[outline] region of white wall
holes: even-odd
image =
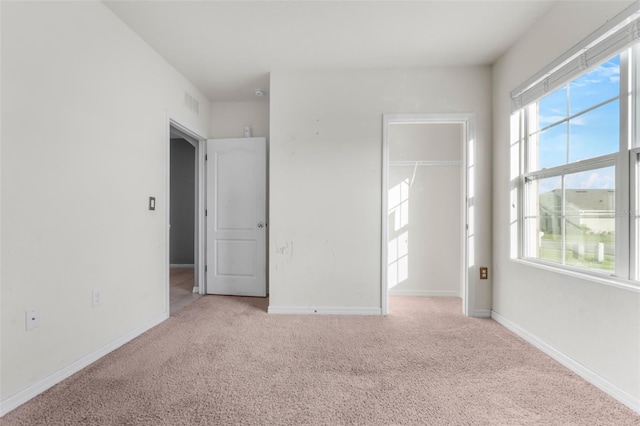
[[[242,102],[211,102],[211,123],[210,125],[212,138],[223,138],[244,137],[244,127],[249,125],[252,129],[252,135],[258,137],[269,137],[269,101],[246,101]]]
[[[463,124],[397,124],[389,126],[388,134],[389,156],[389,225],[388,235],[389,245],[388,253],[389,271],[388,285],[390,294],[428,296],[460,296],[462,275],[465,268],[461,244],[462,232],[463,186],[462,168],[464,137]],[[394,165],[395,161],[415,161],[458,162],[457,165]]]
[[[197,130],[208,133],[210,116],[208,100],[99,2],[2,2],[2,222],[1,226],[2,294],[1,318],[2,344],[1,400],[5,411],[73,368],[105,348],[166,318],[166,218],[168,113]],[[40,328],[25,332],[25,309],[38,308],[41,318]],[[200,104],[199,116],[183,106],[185,90],[198,99]],[[92,309],[92,289],[102,290],[102,305]],[[147,210],[148,196],[156,196],[157,211]]]
[[[477,147],[478,236],[475,249],[479,264],[491,265],[490,118],[490,71],[488,67],[412,70],[356,70],[271,72],[270,213],[270,311],[334,311],[372,313],[380,312],[382,113],[471,112],[477,113]],[[490,280],[477,283],[475,310],[490,309]]]
[[[509,244],[510,238],[509,224],[511,215],[509,163],[509,119],[510,113],[509,92],[599,27],[627,6],[630,2],[560,2],[493,66],[494,180],[494,281],[493,310],[516,327],[591,371],[600,383],[608,384],[619,397],[635,403],[640,410],[640,293],[630,291],[537,268],[510,260]]]

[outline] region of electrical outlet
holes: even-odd
[[[29,309],[25,312],[26,326],[26,330],[30,330],[39,327],[40,322],[40,318],[39,313],[37,310],[33,309]]]
[[[485,280],[488,279],[488,267],[481,267],[479,268],[480,272],[480,278],[481,280]]]
[[[102,301],[101,295],[101,291],[98,289],[94,289],[92,292],[92,307],[96,307],[101,305]]]

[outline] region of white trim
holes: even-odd
[[[619,155],[619,151],[614,153],[605,155],[589,159],[577,161],[553,167],[540,169],[522,174],[525,180],[536,180],[553,177],[580,172],[594,170],[599,168],[610,167],[616,165],[616,159]]]
[[[192,269],[196,266],[193,264],[170,264],[170,268],[174,269],[175,268],[187,268]]]
[[[11,411],[67,378],[76,373],[103,357],[154,327],[169,318],[169,314],[163,313],[139,327],[126,333],[118,338],[72,363],[53,373],[23,390],[5,399],[0,402],[0,417]]]
[[[629,159],[630,181],[630,197],[629,201],[630,225],[629,233],[631,237],[630,252],[629,278],[633,280],[640,280],[638,259],[640,244],[640,234],[638,228],[639,202],[638,196],[640,189],[638,183],[638,169],[640,152],[640,148],[634,148],[630,150]]]
[[[631,395],[587,367],[574,360],[565,354],[531,334],[514,323],[505,318],[496,312],[492,310],[491,318],[532,345],[551,357],[590,383],[636,412],[640,413],[640,399],[636,399]]]
[[[633,61],[632,56],[627,51],[620,53],[620,77],[619,126],[619,147],[615,167],[615,194],[623,194],[614,198],[615,212],[630,212],[632,177],[630,170],[630,145],[632,133],[629,125],[634,124],[634,117],[630,117],[631,105],[635,100],[638,89],[630,81],[631,71],[630,66]],[[631,258],[631,245],[635,237],[630,236],[632,216],[628,213],[626,220],[618,217],[614,218],[615,232],[615,276],[631,279],[635,278],[631,273],[630,266],[633,262]]]
[[[405,296],[428,297],[453,297],[460,298],[460,293],[455,291],[441,291],[419,290],[403,290],[389,289],[389,296]]]
[[[311,307],[313,306],[274,306],[270,305],[268,308],[268,314],[293,314],[306,315],[310,314],[325,315],[358,315],[381,316],[381,309],[377,307],[341,307],[319,306]]]
[[[638,293],[640,293],[640,283],[628,280],[623,280],[617,277],[607,276],[603,274],[599,276],[585,272],[583,273],[574,269],[570,269],[565,265],[560,265],[556,266],[553,264],[543,262],[537,259],[509,259],[513,262],[565,275],[578,279],[586,280],[611,287]]]
[[[169,244],[170,232],[170,159],[171,131],[172,127],[192,139],[196,142],[196,171],[197,175],[196,186],[196,192],[194,249],[195,262],[194,271],[194,290],[198,288],[198,293],[204,295],[206,290],[205,285],[205,217],[204,206],[205,192],[204,175],[205,161],[205,145],[207,138],[203,133],[168,111],[167,115],[166,156],[166,193],[165,214],[166,218],[165,229],[165,255],[166,313],[170,313],[170,279],[169,275],[170,261],[170,248]]]
[[[475,266],[470,264],[469,255],[468,232],[469,228],[473,228],[473,218],[469,214],[470,207],[474,204],[468,193],[468,182],[471,178],[475,183],[475,175],[469,175],[468,171],[470,163],[475,161],[475,113],[425,113],[421,114],[383,114],[382,139],[382,173],[381,190],[382,194],[381,219],[381,296],[380,308],[383,316],[388,314],[388,299],[389,293],[387,280],[388,274],[388,259],[387,255],[388,237],[388,178],[390,163],[389,159],[388,134],[389,124],[420,124],[441,123],[462,124],[464,128],[463,152],[461,164],[465,166],[462,172],[462,221],[461,225],[463,229],[462,235],[463,241],[462,251],[463,263],[465,270],[463,276],[461,293],[463,309],[463,313],[467,316],[473,316],[472,304],[474,299],[473,287]]]
[[[197,170],[198,171],[197,182],[196,226],[198,231],[198,236],[195,249],[196,258],[195,285],[198,289],[198,293],[201,295],[206,295],[206,276],[205,272],[206,260],[206,220],[205,216],[206,200],[205,196],[206,192],[206,187],[205,183],[206,175],[206,138],[202,138],[199,142],[196,152]]]

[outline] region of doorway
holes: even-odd
[[[204,139],[175,122],[171,120],[169,125],[168,158],[167,231],[167,267],[168,271],[167,300],[167,309],[171,315],[189,304],[202,295],[201,287],[202,275],[203,237],[199,234],[202,229],[203,169],[201,158],[203,154],[202,144]]]
[[[402,115],[384,115],[383,120],[383,186],[381,304],[383,315],[389,312],[389,295],[461,297],[464,315],[469,314],[472,297],[469,290],[470,249],[473,242],[473,114],[406,114]]]
[[[170,249],[170,313],[174,313],[194,300],[199,296],[195,282],[195,224],[196,170],[196,146],[183,137],[172,137],[170,141]]]

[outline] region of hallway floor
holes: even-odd
[[[193,292],[194,282],[194,268],[170,268],[170,314],[172,315],[202,296]]]

